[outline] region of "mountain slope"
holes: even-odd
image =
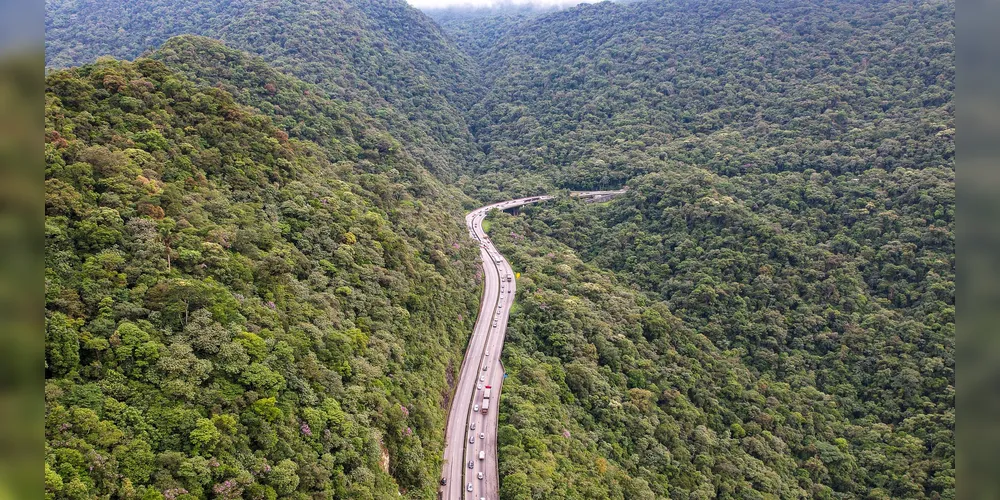
[[[467,119],[488,159],[479,168],[478,196],[490,199],[531,193],[546,185],[573,189],[630,187],[628,193],[612,202],[590,206],[578,203],[531,209],[528,225],[540,236],[554,238],[578,252],[583,261],[660,300],[686,329],[703,334],[715,348],[735,354],[752,379],[787,385],[801,402],[812,395],[837,409],[807,417],[814,427],[791,431],[798,416],[772,421],[776,428],[745,433],[747,420],[723,418],[706,425],[712,432],[752,448],[761,437],[780,436],[794,462],[792,476],[771,465],[785,487],[794,476],[808,496],[925,498],[954,497],[955,335],[954,3],[948,2],[858,2],[651,1],[629,4],[601,3],[535,17],[516,24],[497,40],[489,30],[455,35],[484,51],[483,68],[490,91]],[[655,494],[681,498],[698,495],[666,460],[631,468],[640,451],[600,450],[603,459],[655,484],[665,475],[668,488]],[[604,417],[601,408],[586,408],[585,418],[595,423],[590,431],[625,437],[636,424]],[[633,368],[628,387],[641,388],[662,369],[659,361]],[[549,342],[544,321],[525,338],[528,354]],[[714,485],[739,483],[739,471],[715,469],[706,459]],[[738,415],[744,403],[737,392],[715,395],[719,406]],[[528,483],[544,484],[552,471],[522,465]],[[571,284],[579,268],[543,267]],[[756,494],[792,495],[752,481]],[[573,413],[575,403],[564,398],[551,409]],[[514,408],[508,418],[519,419],[527,409]],[[670,405],[663,397],[656,402],[662,412]],[[520,480],[503,491],[522,491]],[[582,333],[576,325],[559,336]]]
[[[927,164],[949,164],[953,161],[954,5],[948,2],[893,2],[876,4],[848,1],[814,4],[787,2],[766,5],[750,1],[652,1],[624,5],[605,2],[533,18],[509,31],[482,60],[491,92],[470,114],[469,123],[489,157],[479,172],[498,171],[508,190],[526,177],[542,177],[560,186],[579,189],[614,187],[634,176],[654,171],[663,159],[702,165],[725,175],[818,168],[835,172],[859,172],[872,165],[887,169]]]
[[[573,247],[590,263],[614,271],[619,280],[654,294],[685,328],[699,332],[712,346],[738,357],[749,377],[767,385],[786,384],[796,398],[820,398],[827,409],[793,410],[812,423],[809,431],[795,430],[797,417],[774,420],[770,433],[781,437],[800,474],[811,478],[810,496],[836,493],[853,497],[872,490],[889,498],[950,497],[954,492],[955,361],[954,240],[950,211],[928,226],[920,212],[930,207],[954,205],[954,173],[945,169],[901,170],[865,182],[885,183],[881,204],[851,198],[862,185],[827,175],[792,173],[762,176],[760,185],[750,186],[687,167],[634,178],[627,194],[606,205],[570,204],[531,212],[532,230]],[[764,434],[748,432],[745,419],[737,432],[725,418],[708,427],[748,446]],[[725,392],[713,399],[719,406],[739,414],[743,404],[736,394]],[[636,369],[636,377],[650,378],[660,368],[655,364]],[[630,426],[608,421],[605,432],[622,432]],[[747,208],[775,204],[763,213]],[[733,474],[716,471],[724,482]],[[832,445],[840,451],[825,455]]]
[[[281,75],[212,41],[188,38],[172,41],[159,57],[234,89],[247,82],[269,81],[282,89],[273,96],[282,108],[274,120],[294,126],[292,137],[259,112],[236,102],[226,90],[194,84],[160,62],[142,58],[133,63],[105,59],[94,65],[53,72],[47,77],[46,116],[46,489],[51,497],[74,498],[104,495],[161,498],[334,496],[356,498],[431,497],[436,485],[448,388],[447,375],[459,361],[477,301],[473,280],[475,251],[452,210],[434,200],[442,188],[383,130],[352,106],[309,92],[311,86]],[[237,94],[263,109],[269,104],[255,85]],[[221,56],[184,61],[183,52]],[[316,143],[294,137],[315,135]]]
[[[458,223],[465,198],[449,183],[485,201],[562,188],[630,188],[607,205],[568,201],[527,209],[524,217],[492,216],[491,237],[523,274],[504,362],[510,373],[500,414],[501,495],[505,498],[955,498],[954,3],[949,1],[823,2],[732,0],[601,3],[542,15],[440,19],[471,56],[462,54],[427,18],[399,1],[207,2],[56,0],[47,4],[47,62],[53,67],[91,61],[104,51],[128,58],[165,43],[134,64],[109,60],[48,76],[47,480],[54,496],[113,494],[252,496],[431,497],[439,458],[447,385],[475,309],[474,256]],[[183,32],[220,38],[257,58],[210,40]]]
[[[507,370],[499,436],[502,498],[882,498],[951,497],[953,493],[953,391],[943,386],[949,367],[914,348],[924,342],[941,349],[952,341],[943,332],[921,327],[886,310],[841,337],[844,348],[828,347],[838,337],[831,330],[807,339],[797,338],[790,345],[824,344],[830,350],[827,361],[803,355],[804,347],[766,355],[761,353],[797,333],[808,306],[787,312],[779,293],[761,325],[738,325],[767,331],[743,345],[720,349],[717,332],[732,328],[726,317],[745,318],[748,311],[713,311],[709,325],[692,320],[690,307],[642,294],[614,273],[581,261],[573,250],[550,237],[554,211],[562,216],[561,231],[578,226],[600,233],[600,214],[629,206],[592,207],[565,199],[551,208],[531,207],[520,217],[496,214],[490,218],[491,237],[521,276],[503,361]],[[933,370],[922,381],[941,385],[905,389],[923,408],[910,408],[903,419],[882,421],[855,417],[871,408],[857,408],[858,399],[889,412],[913,401],[899,398],[893,390],[856,399],[840,390],[880,391],[887,365],[902,373],[892,383],[909,383],[914,369]],[[781,280],[789,271],[775,270],[773,289],[788,288]],[[831,272],[839,287],[850,285],[841,269]],[[847,366],[855,366],[866,379],[852,379]],[[779,319],[783,314],[791,324],[785,333]],[[700,301],[704,292],[695,292],[689,302]],[[824,365],[840,362],[836,370]],[[696,269],[691,257],[685,265]]]
[[[128,59],[160,46],[170,37],[183,34],[202,35],[222,40],[232,47],[260,55],[275,68],[321,87],[332,96],[365,104],[367,112],[384,123],[427,168],[444,179],[455,179],[478,155],[459,110],[479,99],[478,77],[469,58],[456,49],[427,17],[399,0],[266,2],[262,0],[214,1],[143,0],[126,4],[104,0],[62,1],[46,2],[46,62],[51,68],[90,62],[102,54]]]
[[[480,60],[488,55],[493,47],[497,43],[511,31],[531,18],[556,11],[559,7],[529,4],[503,4],[486,7],[456,6],[442,8],[424,9],[422,10],[439,25],[444,32],[453,37],[457,46],[476,60]]]

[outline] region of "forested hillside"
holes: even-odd
[[[789,490],[780,493],[752,480],[753,489],[786,497],[797,494],[927,498],[954,496],[954,4],[947,2],[649,2],[626,5],[603,3],[521,20],[450,19],[446,25],[464,45],[481,50],[489,94],[470,112],[469,123],[487,157],[471,190],[490,200],[557,187],[575,189],[630,187],[629,193],[606,205],[571,203],[530,210],[527,220],[537,237],[529,247],[553,236],[578,252],[580,258],[660,300],[681,325],[737,359],[750,379],[769,385],[784,384],[800,398],[793,408],[817,427],[791,434],[788,429],[799,417],[770,419],[766,436],[778,436],[795,471],[784,476],[779,465],[766,464]],[[651,462],[639,450],[623,454],[599,448],[601,456],[634,477],[647,479],[657,496],[700,497],[678,471],[679,458]],[[706,459],[701,471],[721,496],[756,496],[738,489],[744,468]],[[604,409],[587,407],[593,441],[621,442],[637,422],[604,418]],[[522,356],[554,357],[547,321],[537,320],[508,362],[516,365]],[[705,423],[710,432],[750,447],[763,435],[747,431],[746,420],[725,418]],[[646,389],[664,364],[657,360],[626,373],[628,388]],[[547,481],[569,470],[556,471],[524,466],[534,499]],[[743,408],[739,394],[723,391],[712,398],[724,409]],[[503,493],[517,497],[523,482],[504,477]],[[584,271],[571,266],[555,273],[570,284]],[[580,310],[614,311],[589,295]],[[814,397],[830,406],[817,405],[809,417],[797,406]],[[515,405],[508,418],[518,420],[531,410]],[[587,332],[588,319],[560,334]],[[571,414],[575,404],[562,397],[560,409]],[[684,396],[694,401],[705,396],[690,387]],[[501,446],[522,442],[502,433]],[[661,410],[670,406],[662,394],[656,401]]]
[[[530,213],[533,230],[569,243],[593,264],[617,271],[621,280],[654,293],[685,327],[698,332],[714,346],[738,357],[756,380],[787,384],[794,391],[819,397],[832,409],[820,418],[837,431],[805,430],[802,443],[783,435],[783,442],[793,448],[799,473],[837,492],[859,495],[868,490],[882,491],[886,498],[949,497],[954,494],[954,246],[951,222],[935,221],[928,227],[913,215],[916,196],[932,204],[953,205],[952,171],[899,171],[883,180],[895,186],[882,192],[882,204],[848,210],[842,218],[825,215],[839,204],[827,178],[795,174],[771,179],[754,191],[704,172],[681,170],[648,175],[636,181],[626,196],[606,205],[567,204]],[[803,193],[829,191],[824,205],[821,198],[810,200],[811,209],[792,212],[780,204],[807,204]],[[744,203],[773,203],[780,217],[766,217],[744,207]],[[717,398],[722,407],[740,403],[732,394],[724,393]],[[841,454],[822,454],[835,437]],[[729,422],[721,421],[708,428],[725,435]],[[633,427],[611,423],[607,428],[624,430]],[[836,236],[828,237],[812,227],[824,228]],[[723,479],[730,474],[716,469]]]
[[[491,237],[521,275],[503,359],[509,374],[498,411],[501,498],[955,498],[954,2],[947,0],[832,1],[682,0],[602,3],[549,12],[529,8],[421,13],[399,0],[47,1],[46,210],[46,485],[50,497],[239,498],[433,498],[440,464],[448,389],[478,308],[476,251],[460,224],[463,211],[483,202],[565,190],[629,188],[626,194],[601,205],[565,199],[489,218]]]
[[[953,156],[954,4],[947,2],[782,2],[765,5],[750,1],[652,1],[623,5],[604,2],[537,17],[518,25],[483,58],[490,93],[470,114],[469,123],[483,148],[489,152],[489,161],[479,167],[484,180],[513,191],[531,179],[571,188],[615,188],[634,176],[656,171],[664,160],[700,165],[724,175],[814,169],[838,173],[932,165],[950,165]]]
[[[51,497],[266,498],[321,495],[344,498],[429,497],[440,465],[449,374],[457,369],[477,304],[474,246],[468,242],[454,207],[437,201],[446,190],[354,105],[323,97],[310,85],[280,75],[259,62],[206,39],[172,40],[158,57],[218,86],[199,86],[157,60],[140,59],[133,63],[110,60],[48,75],[46,103],[46,403],[46,491]],[[236,100],[272,111],[270,118]]]
[[[384,124],[423,165],[444,179],[455,180],[478,155],[459,108],[464,109],[479,99],[479,78],[471,59],[449,42],[431,20],[401,0],[321,0],[287,1],[241,0],[237,1],[159,0],[118,1],[110,0],[52,0],[46,2],[46,64],[52,68],[88,63],[105,54],[128,59],[157,48],[174,35],[193,34],[219,39],[231,47],[259,55],[278,70],[317,85],[334,97],[363,103],[368,113]]]
[[[712,328],[675,314],[671,301],[647,298],[608,272],[581,261],[572,250],[544,235],[553,223],[541,219],[552,210],[530,208],[523,217],[492,216],[490,236],[522,275],[504,358],[509,377],[505,383],[500,433],[502,498],[834,498],[838,497],[903,498],[950,496],[953,483],[951,416],[913,414],[890,425],[853,417],[860,411],[844,395],[817,390],[819,363],[798,353],[755,357],[764,360],[781,359],[778,373],[744,365],[747,347],[719,348]],[[836,373],[843,377],[843,366],[893,363],[907,355],[879,350],[897,348],[873,343],[868,348],[877,359],[857,361],[849,351],[830,350],[843,361]],[[587,209],[569,201],[557,205],[570,213]],[[897,402],[889,400],[870,399],[890,410]],[[852,347],[864,343],[855,336]],[[921,332],[931,340],[934,332]]]
[[[555,11],[558,7],[529,4],[501,4],[484,7],[457,6],[428,9],[423,9],[444,31],[454,38],[456,45],[466,53],[478,60],[489,55],[494,45],[509,33],[531,18]]]

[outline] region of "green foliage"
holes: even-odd
[[[403,150],[378,147],[396,140],[361,108],[325,97],[313,87],[276,72],[255,59],[206,39],[190,37],[173,41],[157,57],[190,73],[202,86],[160,61],[144,58],[131,63],[105,59],[94,65],[49,73],[46,99],[47,209],[46,282],[46,495],[51,498],[170,498],[387,497],[402,492],[410,498],[430,498],[440,466],[447,370],[458,366],[478,297],[473,276],[475,250],[460,224],[460,207],[440,193],[450,192]],[[263,78],[283,86],[282,111],[265,116],[258,109],[276,105],[249,89]],[[282,131],[292,116],[325,129],[314,137],[306,130]],[[408,407],[410,419],[395,417],[390,409]],[[389,456],[389,467],[382,466],[380,449]],[[209,51],[220,59],[198,58]]]
[[[130,59],[166,43],[172,36],[192,34],[224,40],[232,47],[260,55],[274,68],[313,84],[306,87],[300,82],[295,85],[359,104],[388,133],[368,133],[360,145],[373,152],[369,160],[403,149],[444,180],[454,180],[480,156],[460,110],[472,106],[482,92],[473,60],[447,40],[435,24],[403,0],[316,0],[231,2],[219,0],[142,0],[125,9],[103,0],[63,1],[46,2],[46,66],[58,68],[94,62],[97,57],[106,55]],[[203,77],[233,81],[238,86],[224,85],[227,91],[270,101],[260,111],[285,117],[280,123],[289,135],[301,135],[325,145],[345,135],[337,116],[308,116],[295,101],[314,101],[272,74],[258,61],[249,67],[229,65],[233,53],[199,43],[178,42],[166,44],[160,56],[168,60],[185,59],[177,67],[185,73],[206,63],[217,70]],[[167,146],[157,130],[132,130],[130,138],[143,149],[153,151]],[[141,108],[141,97],[126,95],[118,98],[124,113]],[[102,84],[113,89],[128,89],[132,83],[112,76]],[[173,80],[166,80],[167,87],[177,86]],[[382,165],[387,171],[395,165]]]
[[[268,481],[273,487],[275,491],[278,495],[285,496],[289,495],[296,490],[300,480],[296,473],[298,467],[296,463],[290,460],[286,459],[274,466],[268,475]]]
[[[83,322],[78,320],[74,321],[61,313],[55,313],[46,317],[46,336],[45,340],[46,350],[46,362],[47,372],[59,376],[66,376],[77,369],[80,361],[80,347],[78,330]]]
[[[51,68],[91,62],[101,53],[133,58],[162,43],[163,47],[130,64],[108,59],[75,69],[51,71],[46,80],[46,498],[433,497],[443,443],[444,402],[477,306],[474,248],[457,222],[471,203],[458,189],[487,201],[543,192],[628,186],[629,192],[611,203],[589,205],[569,200],[526,210],[525,218],[493,214],[484,226],[522,274],[503,359],[507,370],[499,433],[501,498],[954,498],[954,4],[950,2],[661,1],[604,3],[545,13],[528,8],[434,13],[468,54],[463,54],[429,20],[400,0],[248,3],[141,0],[124,9],[104,1],[47,2],[47,62]],[[262,57],[250,56],[212,40],[182,33],[212,36]]]
[[[605,2],[538,16],[451,17],[445,27],[479,55],[490,91],[469,111],[467,120],[488,159],[473,166],[479,176],[465,188],[485,199],[508,199],[518,194],[537,194],[545,186],[579,189],[617,188],[637,176],[661,170],[663,162],[701,166],[724,175],[814,170],[839,175],[859,174],[872,167],[888,169],[951,165],[954,158],[954,2],[863,2],[843,0],[834,2],[679,1]]]
[[[575,498],[583,492],[591,498],[698,497],[781,498],[841,495],[860,496],[881,487],[888,497],[952,496],[954,409],[952,368],[891,376],[865,373],[867,365],[928,366],[917,345],[906,346],[909,355],[894,354],[889,340],[914,324],[905,320],[887,331],[867,330],[865,343],[845,342],[840,349],[827,350],[813,338],[789,341],[775,354],[764,351],[773,343],[766,334],[753,342],[738,336],[750,327],[726,324],[752,312],[714,312],[698,315],[669,301],[637,293],[626,272],[614,273],[580,261],[573,250],[542,233],[561,236],[578,227],[600,232],[603,212],[629,206],[630,197],[603,207],[564,202],[552,209],[534,208],[521,217],[494,216],[491,237],[522,275],[503,359],[509,376],[504,385],[499,434],[503,498]],[[922,334],[945,359],[953,359],[951,340],[926,329]],[[899,381],[907,377],[923,391],[898,391]],[[786,312],[788,335],[792,335],[801,316]],[[592,226],[563,223],[576,217],[596,223]],[[879,354],[859,357],[873,344]],[[697,268],[705,272],[710,266],[700,259]],[[861,369],[845,370],[848,363]]]
[[[193,446],[194,453],[211,453],[220,439],[221,434],[212,421],[205,418],[199,418],[194,429],[190,434],[190,440]]]
[[[468,121],[488,157],[465,190],[487,200],[548,190],[630,187],[628,193],[610,203],[589,205],[568,201],[526,210],[524,220],[493,219],[490,234],[526,273],[513,326],[507,369],[516,376],[499,409],[518,432],[501,433],[502,494],[513,497],[562,498],[597,476],[579,465],[605,459],[623,493],[604,488],[594,497],[641,497],[651,491],[657,497],[819,497],[954,498],[954,66],[953,2],[649,2],[591,4],[543,16],[443,17],[461,44],[480,56],[490,93],[468,112]]]

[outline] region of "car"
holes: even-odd
[[[487,372],[488,366],[485,366],[484,364],[483,369],[484,373],[486,370]]]
[[[485,439],[485,434],[486,433],[482,432],[480,434],[480,439]]]
[[[447,479],[443,477],[442,477],[440,481],[441,486],[442,485],[446,485],[447,483]]]
[[[490,354],[489,350],[488,352],[487,350],[485,353],[485,356],[489,356]]]
[[[467,484],[467,491],[471,492],[473,490],[473,486],[471,482]]]
[[[493,327],[496,327],[497,326],[497,322],[496,319],[493,323]]]
[[[477,390],[481,390],[482,389],[482,385],[481,383],[477,383]]]
[[[482,471],[481,471],[477,473],[477,478],[481,480],[484,478],[484,475]]]
[[[481,382],[485,382],[485,375],[481,375],[480,380]],[[484,370],[485,372],[485,368],[484,366]]]
[[[470,469],[474,468],[474,461],[470,460],[468,463],[468,468]]]
[[[474,443],[475,441],[475,435],[473,434],[474,435],[470,435],[469,439],[469,443]]]
[[[475,404],[473,408],[474,413],[479,411],[479,405],[477,404]]]
[[[477,429],[476,428],[476,422],[472,422],[470,425],[470,429],[473,430]]]

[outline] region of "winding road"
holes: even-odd
[[[497,406],[504,374],[500,359],[510,307],[514,300],[516,287],[511,266],[496,249],[482,228],[482,221],[493,208],[504,210],[552,198],[552,196],[535,196],[484,206],[466,215],[466,223],[472,237],[479,241],[485,281],[480,310],[460,371],[448,418],[442,475],[445,484],[440,487],[441,498],[447,500],[472,499],[498,500],[499,484],[497,461]],[[483,413],[484,398],[487,388],[491,389],[489,408]]]

